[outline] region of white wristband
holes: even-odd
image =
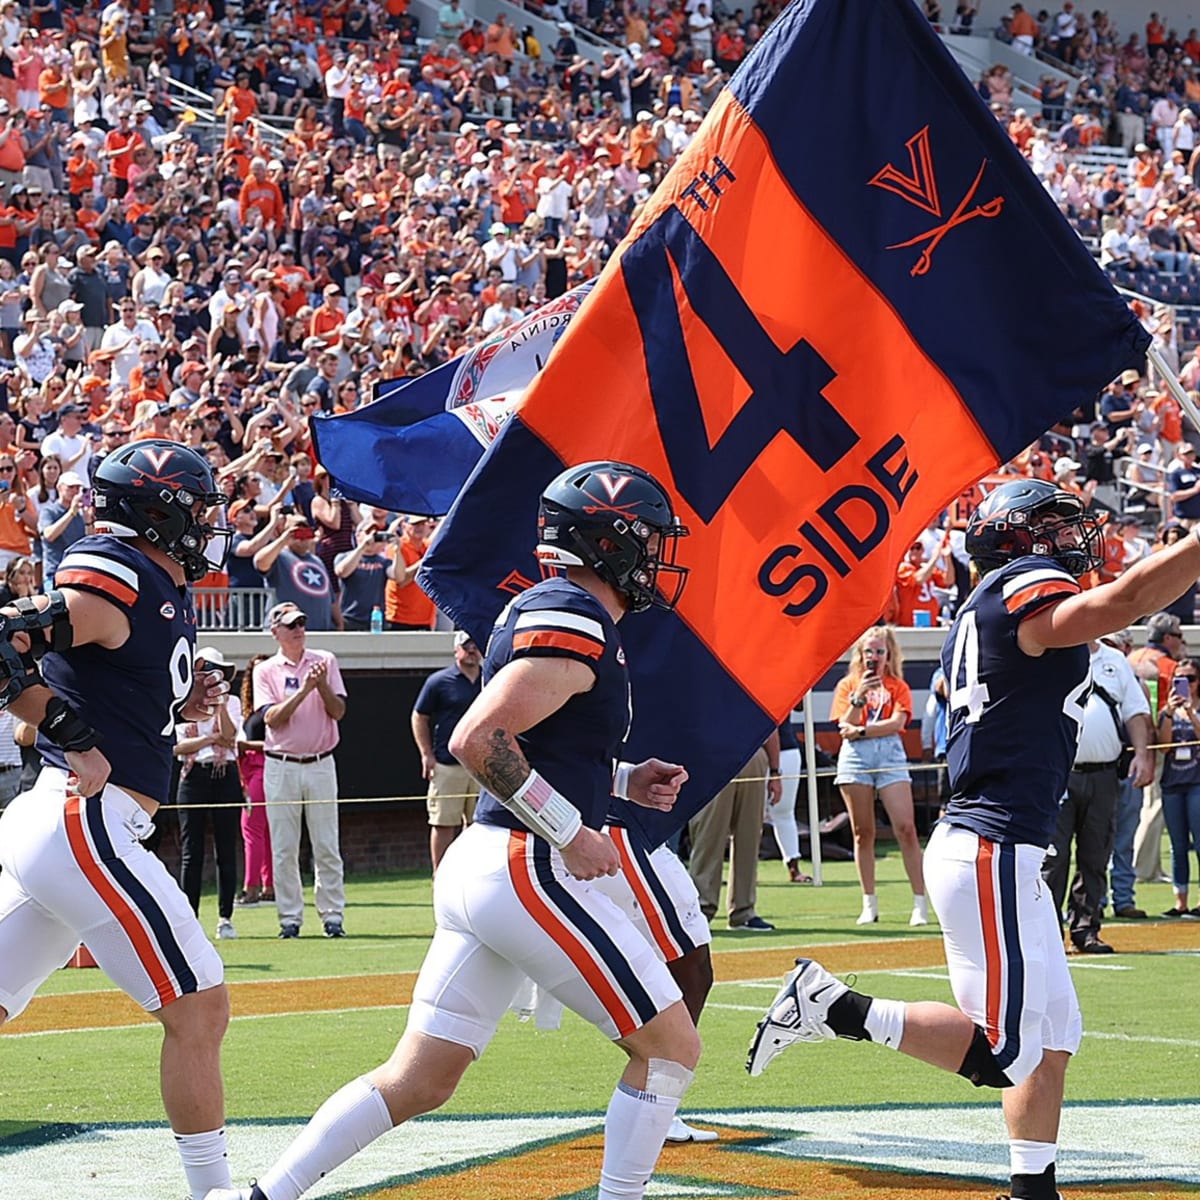
[[[611,791],[614,796],[623,800],[629,800],[629,786],[631,773],[635,768],[636,764],[622,761],[618,761],[615,765]]]
[[[536,834],[543,837],[560,850],[570,843],[582,827],[582,818],[578,809],[559,793],[535,770],[531,770],[524,782],[504,804]]]

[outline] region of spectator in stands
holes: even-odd
[[[454,665],[436,672],[426,679],[417,697],[410,720],[413,737],[421,757],[423,777],[428,781],[427,805],[432,867],[435,873],[444,853],[464,827],[471,822],[479,789],[474,779],[454,758],[449,749],[450,738],[459,720],[478,694],[480,689],[481,653],[466,631],[456,631],[454,638]]]
[[[198,916],[207,828],[211,819],[217,871],[218,901],[217,939],[231,939],[237,936],[232,920],[238,873],[237,850],[239,839],[242,795],[237,766],[237,744],[244,737],[242,726],[243,712],[239,695],[229,692],[209,719],[177,725],[175,755],[182,762],[177,798],[181,848],[180,885]],[[207,646],[195,651],[196,670],[220,670],[227,683],[232,683],[236,668],[215,647]]]
[[[57,485],[57,496],[41,506],[37,518],[42,570],[43,589],[48,591],[53,588],[55,574],[68,548],[89,533],[93,517],[90,496],[85,495],[85,478],[73,471],[60,474]]]
[[[1200,519],[1200,471],[1196,467],[1196,448],[1186,441],[1179,447],[1178,456],[1179,466],[1169,472],[1167,484],[1171,497],[1173,518],[1186,526],[1190,526]]]
[[[235,906],[253,907],[264,901],[274,902],[272,853],[267,813],[263,789],[264,753],[266,729],[262,711],[253,708],[254,671],[269,656],[265,654],[255,654],[248,662],[242,678],[240,697],[243,714],[243,735],[238,744],[238,764],[246,802],[240,818],[244,853],[244,888],[235,899]]]
[[[395,565],[386,586],[386,625],[389,630],[429,630],[433,625],[435,610],[433,603],[416,582],[416,575],[434,529],[435,520],[415,514],[402,517],[400,541],[394,547]]]
[[[862,635],[852,648],[850,671],[836,686],[830,716],[837,721],[842,740],[835,783],[841,791],[853,828],[856,866],[863,894],[859,925],[878,922],[878,904],[875,888],[875,795],[884,804],[900,847],[914,896],[910,925],[928,924],[928,906],[921,866],[921,852],[915,828],[911,782],[902,735],[913,713],[912,693],[903,678],[903,660],[896,637],[889,627],[874,627]]]
[[[928,627],[937,626],[941,603],[934,589],[947,587],[952,577],[948,564],[949,537],[947,532],[934,553],[927,558],[924,545],[918,540],[911,546],[904,562],[898,567],[895,586],[897,598],[896,624],[902,627]]]
[[[331,577],[324,564],[314,552],[315,531],[302,514],[294,512],[284,518],[281,531],[252,557],[253,568],[263,575],[276,596],[298,608],[302,604],[306,620],[316,632],[335,628],[334,596]]]
[[[760,748],[734,779],[689,821],[691,852],[688,868],[699,894],[701,910],[711,923],[719,908],[724,862],[728,851],[730,867],[727,901],[729,930],[770,933],[775,927],[758,915],[756,909],[759,849],[761,841],[768,777],[774,783],[777,796],[779,791],[778,776],[769,776],[769,756],[765,746]]]
[[[343,867],[338,838],[337,775],[333,754],[339,740],[338,724],[346,710],[346,691],[335,656],[329,652],[306,647],[306,613],[293,603],[283,602],[273,607],[267,621],[280,650],[257,666],[254,672],[254,709],[265,710],[264,786],[273,856],[273,874],[281,939],[299,937],[305,908],[299,866],[301,823],[306,824],[313,853],[316,906],[326,938],[345,937]]]
[[[354,534],[354,544],[352,548],[338,554],[334,560],[334,572],[341,584],[340,605],[344,631],[367,631],[371,629],[373,613],[378,610],[382,624],[385,605],[386,583],[402,559],[388,554],[387,549],[399,541],[399,534],[389,526],[386,510],[363,504],[360,508],[362,517]]]
[[[1122,430],[1131,426],[1135,415],[1136,391],[1131,392],[1126,389],[1135,388],[1141,377],[1136,370],[1128,369],[1101,396],[1100,416],[1106,425],[1110,439]]]
[[[1200,861],[1200,754],[1192,743],[1200,742],[1200,669],[1192,658],[1183,658],[1175,663],[1171,687],[1159,717],[1157,742],[1172,747],[1165,752],[1162,773],[1162,807],[1171,847],[1172,863],[1171,878],[1175,904],[1162,915],[1171,918],[1187,917],[1200,918],[1200,907],[1189,908],[1190,873],[1189,850],[1194,848]]]

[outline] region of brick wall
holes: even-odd
[[[424,803],[391,803],[371,804],[342,804],[340,811],[340,843],[346,873],[374,874],[404,870],[428,870],[430,865],[428,828]],[[161,840],[151,846],[165,864],[169,872],[177,878],[179,869],[179,841],[176,815],[165,807],[156,818]],[[300,855],[302,871],[306,879],[311,879],[311,858],[307,834],[303,832]],[[211,883],[215,876],[215,862],[210,834],[206,847],[204,878]]]

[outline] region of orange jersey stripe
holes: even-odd
[[[1011,614],[1035,599],[1054,597],[1066,598],[1077,593],[1081,590],[1079,586],[1071,587],[1065,580],[1045,580],[1028,586],[1019,590],[1005,600],[1006,608]]]
[[[69,796],[66,805],[66,829],[71,850],[85,877],[118,921],[128,937],[140,962],[154,985],[161,1003],[165,1006],[181,995],[167,975],[146,932],[129,904],[96,863],[84,831],[81,811],[83,802],[79,796]]]
[[[986,1031],[990,1044],[994,1047],[999,1043],[1001,1029],[1000,1012],[1003,979],[1003,965],[1000,955],[1000,942],[996,910],[996,900],[992,869],[995,844],[980,837],[976,868],[986,967]]]
[[[513,650],[533,648],[550,648],[568,650],[593,659],[599,659],[603,652],[603,645],[586,636],[560,631],[534,630],[516,634],[513,640]]]
[[[101,572],[86,568],[72,567],[56,573],[55,580],[56,586],[84,585],[107,592],[127,606],[131,606],[136,602],[138,593],[120,580]]]
[[[679,957],[679,948],[671,937],[663,922],[655,901],[645,886],[629,846],[627,831],[618,825],[609,828],[609,834],[617,848],[625,877],[637,900],[655,943],[669,962]]]
[[[616,1025],[620,1036],[625,1037],[635,1032],[638,1026],[608,980],[596,965],[581,942],[544,900],[535,887],[526,857],[528,833],[514,831],[510,836],[508,855],[510,876],[519,899],[535,921],[567,955],[591,988]]]

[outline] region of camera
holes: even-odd
[[[372,541],[375,543],[385,543],[389,540],[389,536],[386,531],[375,530],[372,535]]]

